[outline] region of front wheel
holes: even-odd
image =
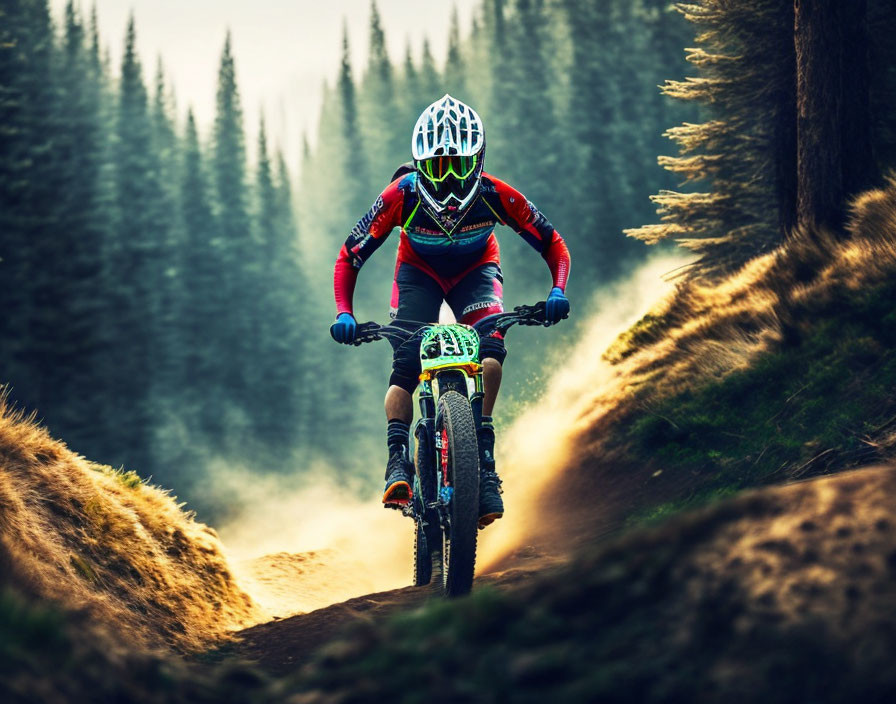
[[[446,391],[439,399],[436,432],[441,435],[440,470],[440,488],[448,498],[447,525],[443,531],[442,568],[443,588],[446,596],[459,596],[471,591],[475,564],[479,500],[479,462],[476,432],[469,400],[456,391]]]

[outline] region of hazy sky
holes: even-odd
[[[110,52],[114,71],[118,72],[128,14],[135,13],[138,45],[147,81],[153,80],[158,55],[163,59],[167,73],[176,90],[179,120],[183,118],[188,104],[193,106],[202,134],[208,134],[213,118],[217,69],[226,32],[230,27],[249,140],[254,143],[260,109],[264,108],[270,135],[284,147],[290,165],[297,165],[303,131],[315,132],[323,79],[332,82],[338,70],[343,19],[348,23],[356,77],[366,61],[370,0],[95,0],[102,37]],[[430,0],[377,0],[393,61],[402,61],[408,40],[419,58],[424,34],[429,37],[437,62],[444,58],[447,30],[453,5],[458,7],[463,32],[467,32],[477,0],[452,0],[443,3]],[[55,16],[60,19],[67,0],[50,0]],[[93,0],[77,0],[88,14]]]

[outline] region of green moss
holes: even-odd
[[[633,354],[643,347],[656,341],[661,337],[669,322],[668,316],[657,316],[649,313],[620,335],[611,345],[603,355],[603,359],[612,364],[617,364]]]
[[[135,489],[146,482],[133,470],[125,470],[121,468],[118,469],[103,465],[94,465],[93,469],[112,477],[119,481],[125,488]]]
[[[95,571],[87,560],[76,554],[72,554],[70,557],[70,562],[75,569],[83,578],[92,583],[96,584],[98,581],[98,577]]]
[[[649,507],[630,515],[626,521],[629,526],[658,523],[672,516],[687,510],[692,510],[729,497],[737,493],[741,487],[736,483],[731,483],[718,486],[697,492],[685,498]]]
[[[45,658],[49,655],[63,657],[68,647],[68,642],[64,627],[64,620],[60,613],[50,608],[29,604],[8,588],[0,592],[0,672],[14,672],[30,663],[38,657]]]

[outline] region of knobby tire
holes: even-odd
[[[421,519],[415,521],[416,527],[415,534],[414,557],[414,565],[413,586],[423,586],[430,583],[432,575],[430,549],[424,533],[423,525]]]
[[[449,510],[450,522],[448,531],[443,531],[442,560],[443,592],[450,597],[466,594],[471,590],[475,565],[479,502],[479,463],[477,439],[473,415],[468,399],[456,391],[446,391],[439,399],[439,416],[441,420],[437,432],[445,428],[448,446],[448,473],[453,492]]]
[[[441,566],[441,546],[442,542],[441,531],[437,512],[433,509],[427,508],[426,503],[434,500],[437,490],[437,483],[434,450],[430,429],[429,434],[425,432],[416,435],[415,452],[415,467],[417,475],[415,486],[415,499],[417,506],[417,515],[415,521],[415,531],[413,581],[413,586],[424,586],[431,583],[434,569],[438,571]]]

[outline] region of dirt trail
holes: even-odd
[[[503,590],[522,589],[562,568],[581,550],[611,540],[622,531],[626,516],[652,493],[637,472],[629,471],[618,461],[590,467],[592,481],[574,481],[575,490],[545,495],[537,525],[526,525],[527,511],[511,512],[500,522],[480,533],[481,556],[473,591],[487,586]],[[438,579],[436,574],[429,588],[408,587],[364,595],[287,618],[277,618],[239,632],[231,652],[258,664],[273,674],[285,674],[299,670],[320,647],[338,637],[341,631],[354,621],[374,622],[421,606],[431,599],[441,599],[435,584]],[[290,590],[295,594],[308,589],[307,583],[330,583],[329,564],[313,553],[308,555],[269,555],[257,560],[270,580],[265,591],[277,590],[285,603]],[[519,544],[520,536],[524,536],[524,546],[503,550],[489,550],[490,542],[506,544],[508,533],[510,545]],[[668,482],[662,489],[667,492],[685,491],[688,482],[683,479],[680,485]],[[303,564],[302,572],[291,571],[289,565]],[[315,593],[314,598],[320,603],[325,594]],[[409,537],[406,550],[413,548]],[[489,560],[489,553],[499,556]],[[343,577],[345,569],[336,570]]]
[[[361,619],[370,621],[384,619],[394,614],[415,609],[433,599],[444,598],[437,592],[437,575],[430,586],[425,588],[409,587],[358,597],[304,614],[270,621],[237,633],[237,642],[231,651],[236,655],[257,663],[265,670],[275,675],[284,675],[299,670],[322,645],[334,639],[349,624]],[[477,577],[474,590],[487,586],[503,589],[513,589],[527,584],[535,575],[565,564],[566,560],[558,555],[550,555],[531,548],[518,550],[501,569]]]

